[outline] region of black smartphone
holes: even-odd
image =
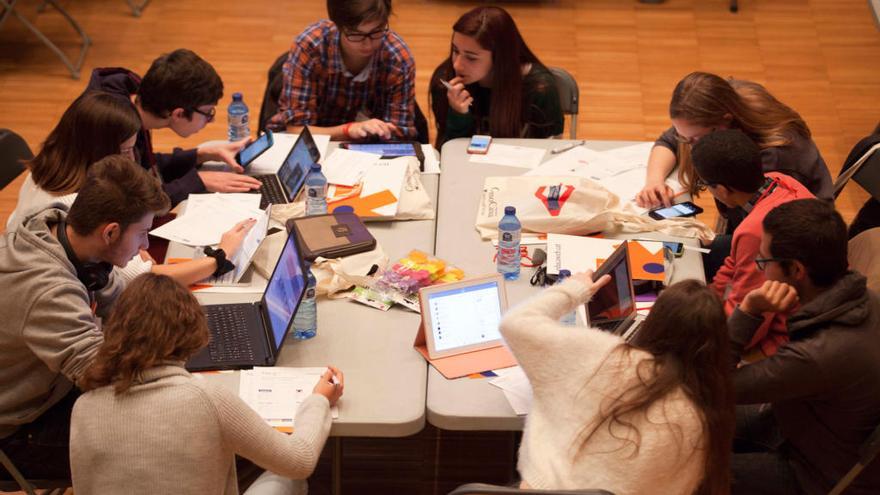
[[[267,131],[240,151],[236,156],[236,162],[240,164],[242,167],[246,167],[265,151],[271,147],[274,143],[272,132],[267,130]]]
[[[659,220],[680,217],[688,217],[696,215],[703,212],[703,209],[692,202],[687,201],[667,207],[662,207],[651,210],[648,213],[650,217]]]

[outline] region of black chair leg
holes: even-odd
[[[730,2],[730,6],[729,8],[731,13],[737,13],[738,11],[738,0],[731,0]]]

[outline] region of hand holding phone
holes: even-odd
[[[242,167],[246,167],[265,151],[271,147],[274,143],[272,132],[267,130],[267,131],[240,151],[236,156],[236,162],[240,164]]]
[[[651,210],[647,213],[650,217],[658,220],[662,220],[679,217],[691,217],[703,212],[703,209],[692,202],[686,201],[681,203],[675,204],[669,207],[662,207]]]
[[[487,153],[493,137],[486,135],[473,135],[467,149],[467,154],[485,154]]]

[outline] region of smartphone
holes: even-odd
[[[662,207],[651,210],[648,213],[650,217],[659,220],[680,217],[685,217],[694,216],[703,212],[703,209],[692,202],[688,201],[680,203],[667,207]]]
[[[235,157],[237,163],[239,163],[242,167],[246,167],[265,151],[271,147],[274,143],[272,132],[267,130],[267,131],[245,147]]]
[[[467,149],[467,154],[485,154],[487,153],[493,137],[486,135],[473,135]]]

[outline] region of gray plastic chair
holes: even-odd
[[[570,139],[576,139],[577,117],[579,110],[579,90],[577,82],[571,74],[563,68],[555,67],[547,67],[555,77],[557,84],[557,88],[560,98],[561,106],[563,113],[570,116],[570,127],[569,131]]]
[[[835,486],[829,493],[829,495],[840,495],[848,487],[864,468],[871,464],[880,452],[880,426],[878,426],[871,434],[861,447],[859,453],[860,459],[851,469]]]
[[[56,9],[68,22],[81,38],[82,42],[79,55],[74,62],[53,42],[40,30],[17,11],[15,10],[15,6],[18,0],[0,0],[0,28],[10,15],[14,16],[46,45],[49,49],[55,53],[70,72],[73,79],[79,79],[80,73],[87,50],[91,44],[91,40],[77,21],[63,8],[59,4],[56,0],[44,0],[38,9],[40,12],[44,11],[46,6],[50,5]]]
[[[599,489],[571,490],[550,490],[524,489],[479,483],[469,483],[458,487],[447,495],[613,495],[613,493]]]
[[[29,160],[33,158],[33,154],[24,139],[16,133],[7,129],[0,129],[0,189],[4,188],[24,171],[25,168],[22,160]]]
[[[62,495],[66,490],[72,486],[70,480],[27,480],[14,465],[7,455],[0,448],[0,463],[10,474],[15,479],[12,481],[0,480],[0,491],[6,492],[19,491],[23,491],[29,495],[36,495],[36,490],[44,490],[42,495]]]
[[[833,194],[836,199],[851,178],[858,184],[876,199],[880,200],[880,143],[872,147],[849,168],[842,172],[835,181],[833,187]]]

